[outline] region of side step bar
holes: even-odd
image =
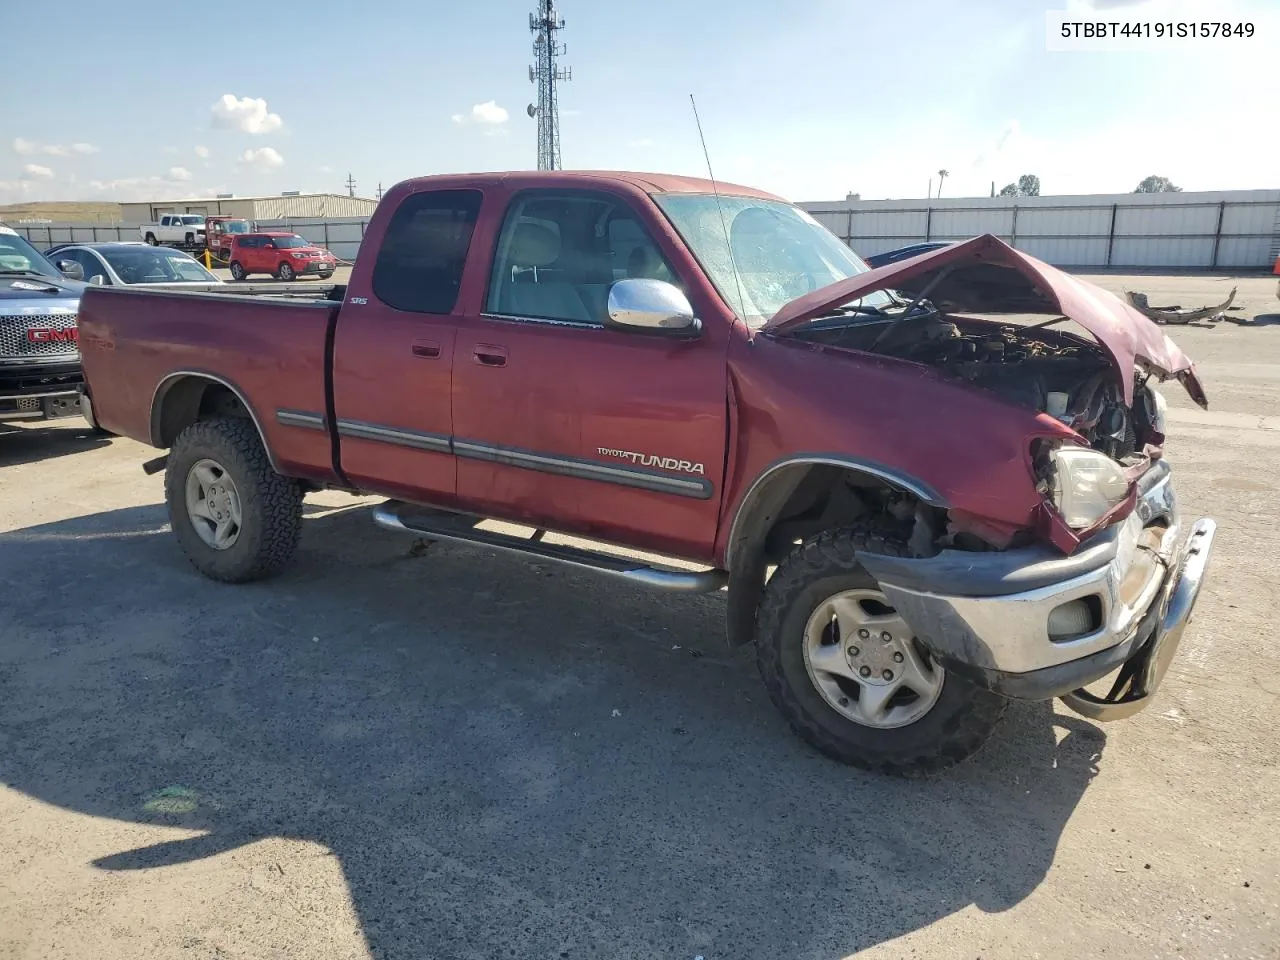
[[[388,501],[374,509],[374,521],[384,528],[410,533],[429,539],[473,544],[606,574],[648,587],[681,593],[710,593],[724,587],[728,581],[728,572],[716,569],[693,571],[650,565],[639,560],[565,545],[541,542],[542,531],[537,531],[532,538],[506,534],[476,528],[484,518],[417,507],[395,501]]]

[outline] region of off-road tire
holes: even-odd
[[[239,281],[244,280],[248,275],[243,266],[239,261],[232,261],[230,264],[230,271],[233,279]]]
[[[945,769],[973,755],[990,736],[1005,712],[1008,700],[948,671],[936,704],[922,718],[906,726],[887,730],[862,725],[835,712],[814,686],[805,667],[803,645],[806,622],[819,603],[842,591],[877,587],[876,581],[858,562],[857,551],[906,555],[905,545],[860,526],[827,531],[800,544],[783,560],[766,586],[757,617],[756,644],[757,665],[771,699],[801,738],[828,756],[862,769],[903,776],[920,776]]]
[[[170,450],[165,477],[166,500],[172,528],[184,553],[196,569],[211,579],[231,583],[243,583],[275,575],[293,556],[300,536],[303,492],[298,483],[273,471],[253,422],[237,416],[196,421],[181,433]],[[228,549],[218,550],[206,544],[193,527],[186,505],[186,482],[191,467],[202,459],[213,459],[229,473],[240,498],[242,521],[237,541]]]

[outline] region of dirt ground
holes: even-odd
[[[723,649],[723,597],[670,597],[469,547],[438,545],[412,557],[408,541],[372,527],[367,503],[331,493],[310,498],[299,560],[280,580],[244,587],[219,586],[194,574],[166,529],[161,480],[138,469],[154,452],[130,441],[93,438],[79,421],[0,430],[0,958],[148,958],[748,958],[1259,958],[1280,956],[1279,647],[1274,643],[1280,536],[1273,511],[1280,457],[1280,309],[1274,277],[1239,282],[1247,325],[1168,331],[1199,363],[1212,405],[1205,413],[1170,386],[1170,451],[1184,512],[1219,519],[1217,549],[1195,621],[1156,704],[1131,721],[1101,728],[1048,704],[1016,705],[987,749],[950,775],[904,783],[847,769],[817,756],[792,735],[766,699],[748,652]],[[1216,303],[1233,282],[1221,277],[1101,276],[1105,287],[1148,290],[1154,303]]]

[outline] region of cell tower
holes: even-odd
[[[537,120],[537,165],[540,170],[561,169],[557,83],[572,80],[572,70],[557,67],[557,58],[566,54],[566,46],[557,40],[557,33],[565,28],[565,21],[558,18],[553,0],[538,0],[538,11],[529,15],[529,29],[534,36],[533,47],[536,64],[529,66],[529,80],[537,85],[538,101],[527,108],[528,115]]]

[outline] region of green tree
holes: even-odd
[[[1167,177],[1153,175],[1147,177],[1141,181],[1133,192],[1141,193],[1182,192],[1182,188],[1177,186]]]
[[[1041,187],[1039,178],[1035,175],[1021,175],[1017,182],[1010,183],[1001,189],[999,195],[1008,197],[1039,196]]]

